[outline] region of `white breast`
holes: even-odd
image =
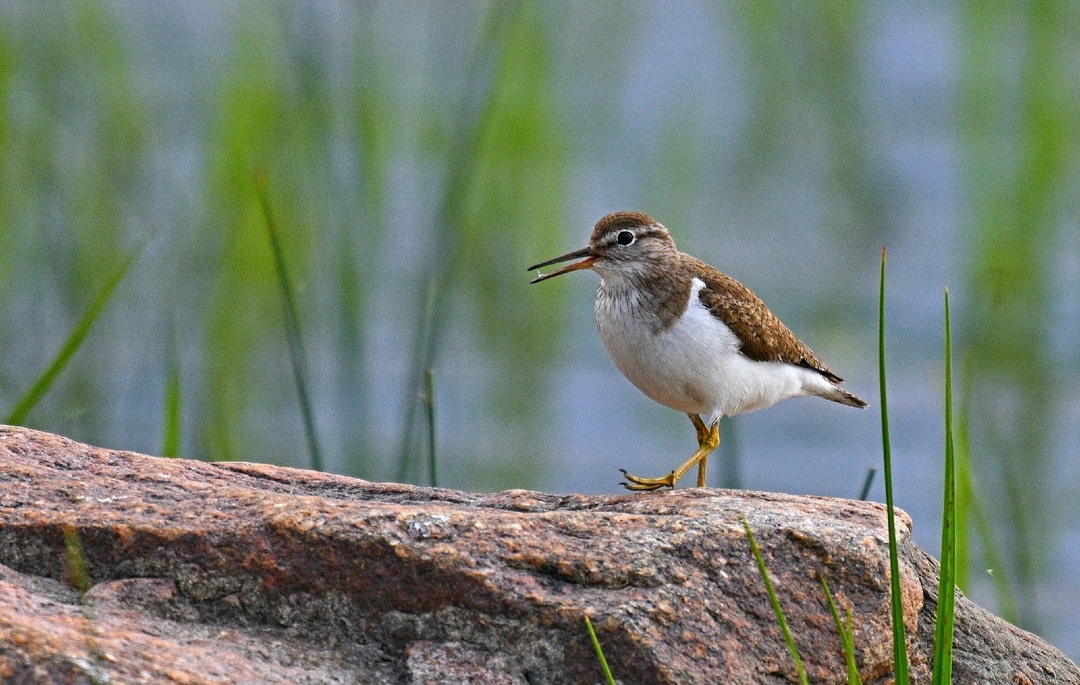
[[[656,402],[680,411],[710,417],[712,421],[722,415],[735,415],[767,407],[783,399],[820,392],[830,384],[816,372],[784,362],[756,362],[740,353],[741,342],[729,327],[710,313],[700,302],[698,294],[705,285],[700,279],[694,278],[688,305],[682,316],[670,328],[660,329],[648,312],[644,311],[634,289],[609,289],[602,282],[596,301],[596,317],[599,335],[606,349],[620,371],[641,391]]]

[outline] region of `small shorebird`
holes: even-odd
[[[744,285],[697,259],[679,251],[665,226],[636,211],[608,214],[597,223],[587,247],[529,267],[530,271],[577,258],[573,264],[534,279],[532,284],[576,270],[592,269],[601,276],[595,303],[596,328],[607,351],[622,374],[647,396],[663,405],[687,414],[695,427],[699,447],[690,458],[664,477],[642,478],[621,470],[627,481],[622,484],[630,490],[652,490],[674,486],[691,467],[698,465],[697,486],[705,486],[707,456],[720,445],[719,418],[766,408],[784,399],[812,395],[862,409],[868,404],[839,386],[843,382]]]

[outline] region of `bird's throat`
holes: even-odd
[[[631,317],[646,325],[656,333],[671,327],[687,308],[692,288],[692,278],[687,274],[677,270],[660,268],[655,264],[636,264],[631,268],[608,269],[601,273],[601,282],[598,292],[598,316],[602,315],[601,308],[611,307],[621,315]]]

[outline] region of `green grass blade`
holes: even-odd
[[[970,470],[970,429],[972,394],[972,356],[969,349],[963,356],[960,377],[959,409],[957,415],[954,451],[956,471],[955,505],[956,585],[960,590],[970,590],[972,563],[970,552],[970,535],[973,508],[976,504]]]
[[[882,439],[883,443],[884,479],[886,501],[890,564],[891,601],[894,655],[894,673],[896,685],[908,685],[910,681],[909,675],[899,569],[892,484],[891,457],[887,403],[885,339],[885,290],[886,252],[883,246],[881,254],[881,267],[879,301],[879,375]]]
[[[847,623],[845,624],[839,613],[832,595],[829,589],[824,575],[819,574],[819,578],[837,629],[845,655],[849,685],[863,685],[858,669],[854,649],[853,625],[850,608],[847,614]]]
[[[485,135],[491,130],[497,95],[497,69],[508,48],[506,34],[525,2],[502,1],[491,4],[467,67],[463,94],[453,126],[443,191],[435,223],[433,240],[441,246],[438,257],[428,265],[427,272],[431,274],[429,301],[420,302],[421,315],[430,322],[419,330],[412,353],[405,418],[399,452],[399,480],[404,481],[410,470],[418,435],[420,403],[416,399],[421,394],[424,374],[433,364],[450,306],[447,301],[463,241],[462,227],[471,199],[470,187],[480,166],[480,155]]]
[[[945,319],[945,463],[941,553],[935,635],[935,643],[932,681],[933,685],[947,685],[951,683],[956,564],[956,520],[954,446],[952,423],[952,387],[950,314],[947,288],[944,295]]]
[[[616,682],[611,672],[589,617],[586,614],[585,619],[586,626],[594,649],[598,658],[607,683],[610,685],[616,685]]]
[[[286,334],[304,427],[313,469],[318,472],[323,470],[321,451],[319,447],[307,384],[306,364],[302,341],[302,333],[292,285],[287,272],[280,240],[270,208],[265,179],[261,175],[256,177],[255,188],[264,216],[264,221],[273,255],[276,274],[282,294]]]
[[[860,491],[859,501],[866,501],[870,490],[877,472],[876,468],[871,467],[867,472],[864,482]]]
[[[731,489],[742,489],[740,437],[739,421],[734,417],[724,416],[720,418],[721,424],[721,434],[723,438],[720,448],[721,454],[717,482],[719,487]]]
[[[971,413],[973,390],[973,355],[968,352],[964,357],[961,375],[960,409],[957,416],[954,447],[956,474],[955,505],[956,513],[956,586],[962,590],[969,587],[971,581],[970,530],[973,525],[987,569],[992,569],[991,575],[998,604],[997,611],[1002,618],[1015,625],[1020,620],[1015,597],[1007,572],[997,536],[998,531],[990,524],[984,501],[979,495],[979,485],[974,475],[974,467],[971,461],[970,439]]]
[[[399,452],[397,478],[398,482],[419,482],[420,477],[419,452],[415,443],[414,431],[419,429],[414,420],[415,412],[420,405],[426,406],[426,391],[419,390],[419,401],[410,397],[409,409],[406,414],[405,431]],[[435,320],[436,292],[436,282],[433,277],[429,281],[423,308],[417,323],[419,332],[417,336],[418,341],[428,340]],[[426,383],[426,375],[433,368],[429,365],[425,372],[424,382]],[[414,355],[414,360],[419,360],[420,356]]]
[[[78,529],[73,524],[67,524],[61,529],[66,550],[67,581],[81,594],[80,600],[86,632],[84,636],[92,659],[90,668],[85,671],[92,685],[103,685],[111,681],[102,667],[107,658],[99,642],[94,607],[91,596],[87,594],[93,585],[84,549]]]
[[[180,372],[176,344],[175,329],[171,329],[168,345],[167,363],[165,384],[163,420],[163,435],[162,456],[175,458],[179,456],[181,425],[181,403]]]
[[[87,562],[77,527],[69,524],[64,526],[62,532],[67,554],[68,576],[71,586],[80,592],[85,593],[91,588],[92,584],[87,568]]]
[[[434,374],[434,369],[429,368],[425,376],[425,395],[424,400],[427,418],[428,430],[429,462],[429,473],[432,487],[438,487],[437,452],[435,413]]]
[[[808,685],[808,678],[804,668],[796,645],[791,634],[783,612],[771,581],[763,558],[745,516],[742,516],[744,528],[748,537],[753,555],[756,561],[765,586],[766,591],[787,647],[793,658],[800,681],[804,685]]]
[[[5,419],[5,423],[12,425],[22,425],[28,416],[55,381],[80,348],[86,337],[110,300],[115,290],[124,279],[137,259],[149,238],[147,238],[125,258],[115,272],[111,275],[78,322],[52,362],[19,401]]]
[[[175,458],[179,456],[180,442],[180,431],[181,399],[179,369],[175,367],[170,367],[167,372],[164,402],[164,423],[162,456]]]
[[[997,537],[997,529],[991,525],[989,516],[982,502],[977,497],[972,497],[969,512],[974,521],[987,568],[995,587],[995,592],[999,605],[998,609],[1002,618],[1015,625],[1019,620],[1019,612],[1014,592],[1005,572],[1004,560]],[[975,490],[975,482],[969,466],[968,472],[961,472],[961,480],[966,479],[971,490]]]

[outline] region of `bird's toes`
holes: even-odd
[[[673,473],[661,478],[643,478],[635,476],[629,473],[624,469],[619,469],[626,481],[619,483],[625,488],[632,491],[653,491],[665,487],[674,487],[673,477]]]

